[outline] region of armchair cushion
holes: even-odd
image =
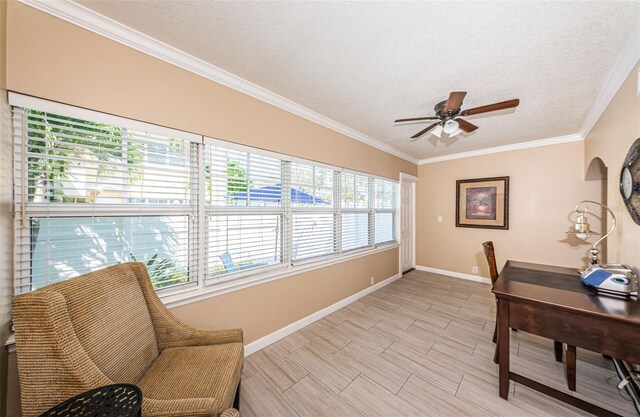
[[[236,342],[201,346],[168,348],[164,350],[156,361],[138,383],[143,393],[143,403],[149,399],[178,400],[193,398],[214,399],[213,404],[214,408],[208,415],[217,416],[228,408],[232,407],[236,389],[240,380],[243,361],[243,344]]]

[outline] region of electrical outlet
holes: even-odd
[[[473,267],[472,268],[472,272],[476,274],[478,273],[478,268],[479,267],[475,266]]]
[[[375,278],[372,276],[370,279],[370,285],[374,285],[375,281]]]
[[[443,223],[443,217],[441,216],[437,216],[437,222],[439,223]]]

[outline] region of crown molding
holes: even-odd
[[[22,3],[134,49],[196,74],[296,115],[363,143],[417,165],[418,159],[399,150],[333,120],[279,95],[186,53],[104,16],[76,3],[65,0],[18,0]]]
[[[585,138],[589,133],[607,107],[630,73],[640,58],[640,22],[638,22],[630,38],[618,58],[606,81],[581,127],[578,134]]]
[[[577,134],[568,135],[555,137],[512,144],[481,149],[477,150],[452,154],[429,158],[421,159],[418,163],[418,165],[422,165],[445,161],[478,156],[506,152],[531,148],[581,141],[585,139]]]

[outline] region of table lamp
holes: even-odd
[[[607,210],[611,215],[612,219],[612,223],[611,227],[607,233],[595,242],[590,250],[590,263],[593,265],[598,264],[598,257],[599,251],[596,247],[612,233],[616,225],[616,219],[614,213],[606,206],[593,200],[583,200],[576,205],[574,210],[578,215],[575,222],[567,233],[575,235],[579,239],[585,241],[589,239],[593,233],[590,228],[587,217],[588,211],[588,204],[595,204]],[[584,204],[584,208],[579,208]]]

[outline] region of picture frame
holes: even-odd
[[[509,230],[509,176],[499,177],[470,179],[456,180],[456,227],[462,227]]]

